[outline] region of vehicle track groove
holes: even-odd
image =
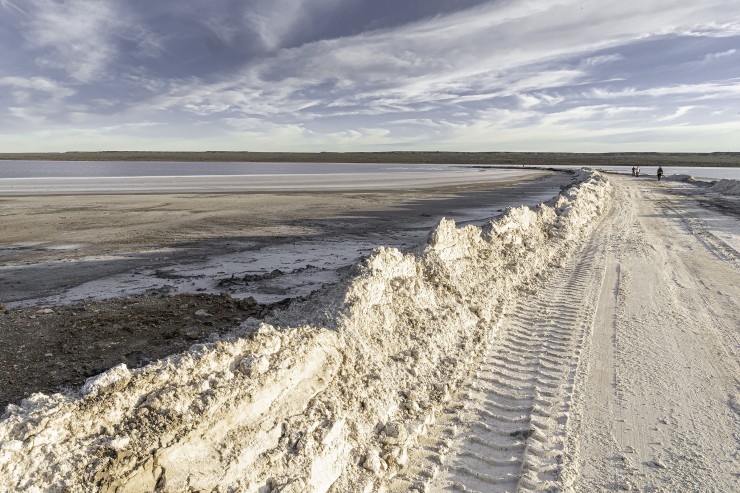
[[[447,407],[456,411],[442,413],[430,436],[421,438],[422,445],[412,456],[407,472],[390,484],[390,491],[399,492],[415,488],[420,491],[458,491],[487,493],[540,491],[557,488],[575,376],[584,344],[593,322],[596,300],[605,270],[605,252],[593,239],[588,241],[546,281],[541,284],[538,291],[519,302],[512,314],[503,321],[488,351],[481,359],[469,383],[458,391]]]

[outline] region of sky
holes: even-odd
[[[135,150],[203,151],[386,151],[390,150],[611,152],[630,151],[699,152],[740,151],[740,0],[491,0],[0,0],[0,152]]]

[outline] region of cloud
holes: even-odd
[[[734,79],[722,82],[710,82],[694,84],[681,84],[669,86],[661,86],[642,89],[628,88],[614,91],[607,89],[592,89],[586,96],[597,99],[607,99],[649,97],[682,96],[691,97],[696,100],[707,99],[740,98],[740,79]]]
[[[15,125],[15,121],[20,120],[25,123],[36,126],[44,124],[64,107],[65,100],[74,95],[75,91],[47,78],[41,77],[27,77],[7,76],[0,78],[0,88],[8,89],[4,93],[12,97],[13,102],[8,104],[7,111],[11,118],[11,125]]]
[[[98,129],[100,132],[111,133],[117,133],[122,131],[141,130],[162,125],[162,122],[155,122],[143,121],[141,122],[137,122],[125,123],[103,126]]]
[[[27,45],[37,53],[35,60],[41,68],[51,68],[61,71],[82,82],[88,82],[100,76],[106,67],[115,60],[116,52],[112,37],[123,25],[122,13],[113,0],[99,0],[92,2],[81,0],[68,0],[64,2],[49,0],[29,0],[22,23],[25,27],[21,31]]]
[[[0,0],[0,7],[15,11],[22,14],[25,12],[22,8],[18,6],[16,2],[12,0]]]
[[[681,106],[675,110],[675,112],[667,116],[657,119],[662,122],[675,120],[680,118],[685,115],[690,111],[697,107],[695,106]]]
[[[34,113],[34,112],[31,108],[11,106],[7,108],[10,115],[15,118],[23,121],[37,125],[42,123],[46,121],[45,117]]]
[[[735,48],[724,51],[706,54],[700,63],[709,63],[719,59],[729,57],[734,55],[737,51]]]
[[[244,16],[246,22],[258,35],[264,47],[269,51],[282,47],[291,41],[298,31],[305,31],[310,29],[318,18],[331,12],[340,4],[342,0],[257,0],[246,8]]]
[[[358,107],[358,111],[396,107],[400,111],[412,111],[415,104],[428,103],[441,105],[501,97],[507,94],[567,86],[588,81],[590,68],[621,60],[622,54],[587,56],[595,51],[618,46],[653,35],[697,29],[711,25],[718,8],[727,2],[710,1],[698,6],[660,0],[646,3],[636,10],[632,4],[606,5],[587,3],[564,0],[520,2],[516,4],[490,4],[396,28],[312,43],[279,51],[261,61],[251,64],[228,80],[210,84],[184,84],[153,103],[159,107],[170,109],[177,108],[203,115],[235,112],[253,116],[291,114],[301,119],[301,108],[322,108],[326,114],[330,108]],[[557,68],[557,61],[584,55],[579,69]],[[285,23],[290,24],[294,10],[288,9]]]
[[[679,125],[657,125],[646,119],[627,119],[608,125],[595,124],[591,118],[599,114],[599,108],[581,108],[556,118],[539,120],[524,126],[512,126],[510,118],[491,118],[472,120],[450,126],[449,132],[433,144],[422,148],[444,150],[467,150],[471,149],[509,151],[612,152],[620,151],[709,152],[727,148],[727,143],[740,132],[740,126],[737,122],[697,123],[691,126]]]
[[[698,25],[687,27],[682,30],[676,31],[676,34],[683,36],[706,37],[732,37],[740,35],[740,21],[736,20],[728,22],[722,22],[710,21]],[[728,12],[728,17],[734,16],[735,14],[731,12]],[[718,17],[721,17],[721,11],[717,11]]]
[[[617,61],[623,60],[625,58],[619,54],[611,54],[609,55],[602,55],[585,58],[581,63],[582,66],[587,68],[610,63]]]
[[[36,91],[45,93],[56,99],[64,98],[73,95],[75,91],[61,85],[57,82],[47,78],[41,77],[21,77],[7,76],[0,78],[0,86],[12,87],[29,91]]]
[[[23,32],[19,50],[0,53],[0,84],[8,89],[6,113],[31,125],[107,128],[106,134],[139,139],[135,122],[163,123],[145,128],[167,140],[180,134],[183,142],[208,129],[197,141],[226,147],[249,141],[250,148],[304,145],[313,149],[347,146],[438,146],[473,142],[462,133],[483,136],[512,136],[507,142],[525,142],[513,137],[527,129],[573,135],[579,130],[597,139],[596,127],[626,136],[628,127],[643,128],[646,120],[659,127],[681,124],[719,124],[732,117],[718,107],[740,98],[737,73],[728,62],[737,54],[731,37],[740,34],[739,23],[719,20],[740,18],[740,4],[726,0],[648,0],[638,3],[585,0],[460,1],[394,2],[387,0],[216,0],[206,3],[165,0],[156,2],[0,0],[0,43]]]

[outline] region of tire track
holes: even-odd
[[[667,199],[656,200],[656,204],[673,216],[678,218],[684,225],[687,231],[695,237],[713,254],[720,259],[729,262],[736,268],[740,268],[740,252],[724,241],[715,234],[709,230],[708,226],[699,218]]]
[[[490,348],[479,363],[467,387],[462,388],[442,412],[430,436],[420,439],[420,446],[413,452],[405,473],[394,479],[389,491],[454,491],[486,493],[540,491],[558,487],[572,393],[582,349],[591,329],[598,294],[604,272],[605,256],[597,242],[590,241],[559,270],[535,294],[519,303],[510,317],[503,322]]]

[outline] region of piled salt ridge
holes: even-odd
[[[667,180],[674,181],[691,183],[695,183],[700,182],[693,175],[683,174],[672,174],[665,177]]]
[[[483,228],[472,226],[459,227],[445,219],[433,230],[426,245],[411,253],[381,247],[357,269],[356,276],[287,311],[276,320],[293,322],[293,329],[263,324],[255,333],[202,345],[134,371],[120,365],[88,381],[78,395],[34,395],[19,406],[9,406],[0,424],[0,490],[37,492],[248,491],[263,492],[374,491],[406,465],[409,451],[496,332],[497,321],[523,289],[560,262],[589,231],[609,203],[609,184],[597,172],[581,171],[573,185],[552,201],[534,208],[515,208]]]
[[[721,179],[713,184],[713,185],[706,190],[726,195],[740,195],[740,181],[731,179]]]
[[[678,174],[668,176],[668,180],[690,183],[704,187],[705,187],[703,191],[717,193],[725,195],[740,195],[740,180],[728,179],[721,179],[717,181],[710,181],[700,180],[690,175]]]

